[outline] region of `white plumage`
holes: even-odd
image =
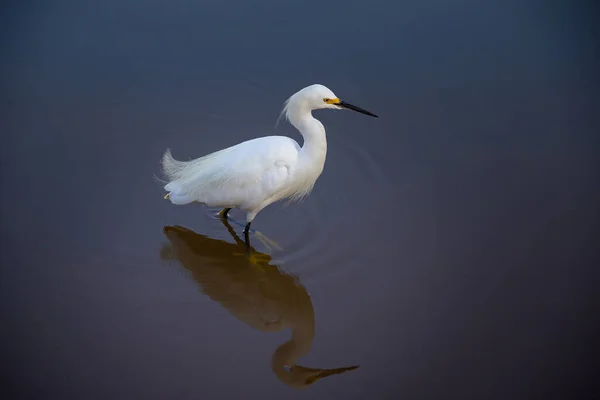
[[[293,139],[283,136],[270,136],[253,139],[190,161],[178,161],[172,157],[170,150],[166,151],[162,159],[163,171],[169,182],[163,188],[169,193],[165,196],[174,204],[182,205],[194,202],[205,204],[211,207],[223,207],[222,215],[226,216],[230,208],[238,208],[246,212],[246,234],[251,223],[259,212],[267,206],[281,199],[298,200],[309,194],[324,168],[327,150],[326,134],[323,124],[313,117],[311,111],[324,108],[337,109],[347,108],[372,116],[376,115],[339,100],[332,91],[323,85],[316,84],[307,87],[292,95],[286,102],[282,112],[286,118],[303,135],[304,143],[302,147]]]

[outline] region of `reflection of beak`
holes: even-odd
[[[370,112],[353,105],[340,100],[339,103],[333,103],[343,108],[349,109],[363,114],[378,118],[378,116]]]
[[[320,379],[330,376],[339,374],[359,368],[359,366],[344,367],[340,368],[330,369],[316,369],[304,367],[299,365],[296,365],[290,368],[290,372],[296,372],[301,373],[308,376],[305,383],[310,385]]]

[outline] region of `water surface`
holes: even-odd
[[[517,399],[581,391],[590,375],[583,367],[595,286],[585,262],[594,253],[592,223],[600,199],[597,189],[597,86],[593,85],[594,44],[586,9],[521,1],[480,1],[210,2],[105,1],[18,2],[4,12],[0,170],[1,347],[4,388],[14,398],[108,399],[277,398],[456,398]],[[261,234],[250,237],[256,251],[249,260],[235,237],[243,229],[232,222],[231,231],[201,205],[177,207],[162,199],[164,192],[154,178],[166,147],[179,159],[194,158],[256,136],[279,134],[302,140],[290,124],[276,121],[285,98],[311,83],[324,83],[343,99],[380,115],[379,120],[349,112],[316,111],[327,130],[328,154],[324,172],[307,201],[292,206],[272,205],[260,213],[252,226]],[[281,365],[291,354],[300,356],[293,372]]]

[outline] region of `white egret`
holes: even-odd
[[[297,360],[311,351],[315,333],[315,319],[313,305],[309,294],[306,289],[295,276],[283,272],[275,265],[271,264],[271,256],[251,249],[250,264],[244,254],[245,244],[239,238],[225,219],[222,221],[234,239],[235,243],[214,239],[179,226],[164,226],[164,233],[170,242],[161,250],[161,257],[166,260],[176,260],[188,271],[203,293],[222,306],[233,316],[250,327],[265,332],[279,332],[287,329],[291,329],[291,338],[277,347],[271,357],[271,369],[280,381],[294,388],[304,388],[323,378],[340,374],[357,369],[357,365],[330,369],[308,368],[297,364]]]
[[[304,139],[302,148],[294,139],[283,136],[269,136],[252,139],[190,161],[179,161],[173,158],[169,149],[164,154],[162,160],[162,168],[169,182],[163,187],[168,193],[164,196],[177,206],[195,202],[222,209],[219,214],[226,219],[231,208],[238,208],[246,213],[246,224],[244,230],[247,242],[250,225],[258,213],[267,206],[281,199],[298,200],[309,194],[323,170],[327,151],[326,133],[323,124],[312,116],[312,111],[319,109],[349,109],[375,117],[376,115],[341,100],[328,88],[318,83],[302,89],[290,97],[285,103],[282,114],[300,132]]]

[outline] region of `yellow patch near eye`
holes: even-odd
[[[324,102],[328,104],[339,104],[340,102],[339,98],[333,98],[331,99],[327,98],[323,98]]]

